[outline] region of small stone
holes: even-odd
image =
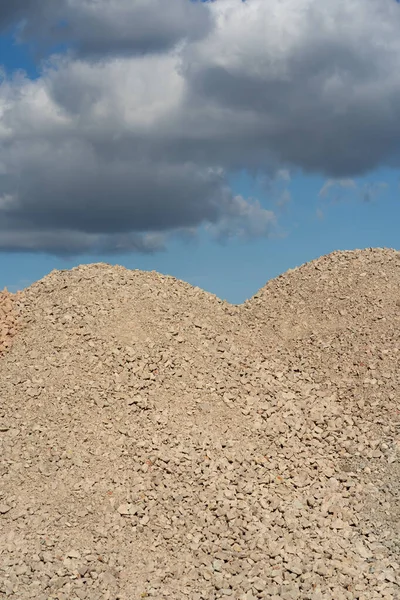
[[[23,575],[28,572],[28,568],[24,563],[23,565],[19,565],[15,568],[15,572],[17,576]]]
[[[339,530],[344,528],[345,527],[345,523],[341,519],[337,518],[339,519],[334,519],[331,524],[331,528],[333,529],[337,529]]]
[[[222,567],[222,565],[221,561],[217,560],[214,560],[212,564],[213,570],[217,572],[220,572]]]
[[[265,590],[266,586],[266,582],[259,578],[257,578],[253,581],[252,585],[257,592],[261,592]]]
[[[121,504],[117,509],[120,515],[126,516],[131,514],[132,504],[126,503],[125,504]]]
[[[288,571],[295,574],[299,576],[302,575],[303,571],[303,570],[299,562],[290,562],[292,563],[288,563],[287,568]]]
[[[81,577],[84,577],[88,571],[89,568],[88,565],[81,565],[83,566],[79,567],[78,571]]]

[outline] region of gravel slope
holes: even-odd
[[[377,249],[331,254],[273,280],[243,306],[233,306],[174,278],[101,264],[52,273],[15,297],[0,298],[0,323],[13,323],[0,363],[1,402],[0,407],[1,480],[0,495],[0,597],[46,600],[94,599],[133,600],[146,597],[195,600],[228,599],[400,599],[399,564],[399,494],[400,252]]]

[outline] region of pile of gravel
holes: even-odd
[[[26,290],[14,301],[24,325],[0,363],[1,404],[0,409],[1,476],[0,499],[0,597],[37,600],[133,600],[141,598],[205,600],[304,599],[400,599],[399,563],[400,351],[400,253],[389,250],[369,250],[331,254],[271,281],[255,297],[241,306],[233,306],[174,278],[101,264],[54,272]]]
[[[12,342],[20,327],[17,311],[13,308],[20,294],[11,294],[6,289],[0,292],[0,358],[10,349]]]

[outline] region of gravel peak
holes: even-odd
[[[399,599],[399,579],[400,383],[400,253],[388,248],[331,253],[272,280],[245,304],[236,307],[173,277],[100,263],[53,272],[17,295],[0,292],[0,450],[1,454],[0,525],[0,594],[17,599],[134,599],[143,597],[204,600],[231,599]]]

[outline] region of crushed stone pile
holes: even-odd
[[[15,337],[20,328],[20,324],[17,311],[15,310],[14,306],[19,294],[11,294],[6,289],[0,292],[0,359],[11,347],[13,338]]]
[[[256,599],[359,600],[400,598],[399,561],[400,422],[398,397],[400,386],[400,252],[378,249],[330,254],[273,280],[243,306],[234,306],[174,278],[101,264],[54,272],[24,291],[14,303],[24,324],[0,362],[1,401],[0,406],[0,597],[37,600],[133,600],[145,597],[176,600]]]

